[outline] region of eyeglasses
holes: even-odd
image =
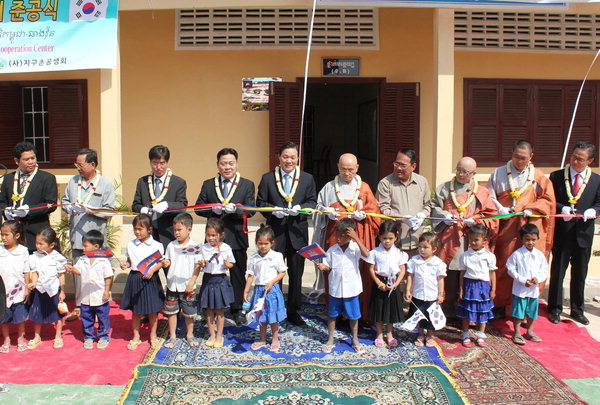
[[[80,169],[90,164],[87,162],[84,163],[74,163],[74,166],[78,169]]]
[[[394,161],[396,162],[393,162],[393,167],[396,168],[402,168],[404,169],[409,167],[411,165],[404,163],[398,162]]]
[[[455,173],[461,175],[467,176],[475,172],[473,171],[468,171],[464,169],[456,167],[458,168],[455,169]]]
[[[235,161],[220,161],[219,163],[218,161],[218,166],[221,167],[233,167],[235,166],[237,162]]]
[[[151,166],[156,167],[163,166],[167,166],[168,164],[168,162],[163,160],[161,161],[154,160],[150,161]]]

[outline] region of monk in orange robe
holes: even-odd
[[[468,228],[477,222],[487,226],[491,231],[492,235],[496,234],[498,227],[498,220],[477,221],[477,219],[498,215],[498,211],[487,189],[478,185],[474,178],[477,169],[475,160],[469,157],[462,157],[457,164],[455,178],[440,185],[436,190],[436,194],[431,203],[431,215],[435,218],[443,218],[447,220],[434,222],[434,229],[438,234],[438,238],[441,247],[437,253],[448,267],[448,271],[445,280],[445,298],[442,305],[445,315],[449,318],[455,317],[460,288],[460,282],[459,260],[462,253],[469,248],[467,238]],[[493,246],[487,248],[493,251]]]
[[[554,233],[554,218],[531,218],[530,214],[545,215],[555,214],[556,206],[555,196],[552,184],[542,171],[534,167],[531,161],[533,154],[533,147],[528,141],[518,141],[513,148],[511,160],[507,164],[496,169],[492,172],[487,187],[500,213],[523,212],[523,215],[515,216],[500,220],[499,230],[495,242],[495,251],[498,268],[496,275],[496,297],[494,301],[495,307],[500,309],[499,315],[502,316],[501,309],[511,304],[512,296],[512,278],[507,275],[506,261],[513,252],[521,246],[519,231],[522,226],[527,223],[535,224],[539,229],[540,239],[535,246],[543,252],[547,260],[552,248]],[[544,287],[544,283],[540,283],[540,292]]]
[[[363,243],[369,250],[374,249],[377,244],[377,235],[380,223],[380,219],[364,213],[380,213],[378,203],[368,184],[363,182],[357,173],[359,167],[356,156],[352,154],[343,154],[338,161],[338,167],[339,175],[333,180],[327,183],[319,193],[317,201],[317,210],[335,210],[341,214],[316,214],[314,218],[314,231],[313,242],[319,243],[325,250],[336,243],[335,226],[338,220],[344,217],[353,218],[357,224],[356,232]],[[368,311],[373,280],[370,275],[367,263],[361,261],[361,275],[363,287],[363,291],[360,295],[361,316],[365,319]],[[313,290],[321,291],[327,291],[326,285],[327,279],[317,269],[317,279]]]

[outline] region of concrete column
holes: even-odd
[[[454,9],[435,9],[434,14],[434,76],[435,92],[434,97],[435,101],[434,118],[434,176],[432,188],[448,179],[449,174],[453,172],[454,165],[453,158],[453,140],[454,96]]]

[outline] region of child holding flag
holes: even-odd
[[[321,350],[325,353],[331,353],[334,347],[334,335],[337,317],[343,313],[349,319],[353,337],[352,336],[353,347],[358,354],[363,353],[365,349],[358,341],[358,321],[361,317],[359,299],[359,295],[362,291],[362,283],[359,266],[359,259],[368,257],[369,251],[360,240],[356,232],[356,222],[349,218],[344,218],[337,222],[335,229],[337,243],[329,248],[322,263],[317,264],[318,269],[329,273],[328,340]]]
[[[75,266],[65,265],[66,271],[80,276],[81,290],[81,307],[80,316],[82,323],[85,349],[92,349],[94,342],[94,331],[95,319],[98,318],[98,328],[97,332],[98,342],[97,349],[105,349],[109,343],[110,322],[109,318],[110,306],[110,293],[113,277],[113,270],[109,258],[112,254],[109,249],[100,250],[104,243],[104,238],[102,232],[95,230],[90,230],[82,238],[83,255],[78,260]]]
[[[148,314],[150,330],[150,343],[153,348],[160,344],[156,334],[158,312],[162,309],[164,300],[164,292],[158,274],[158,270],[163,267],[162,257],[164,250],[162,244],[152,238],[152,218],[146,214],[139,214],[134,219],[132,224],[136,238],[127,244],[127,262],[120,265],[123,270],[130,268],[131,270],[128,276],[121,301],[120,308],[124,310],[131,310],[133,314],[132,319],[133,338],[128,344],[127,348],[134,351],[141,344],[140,333],[140,316]]]

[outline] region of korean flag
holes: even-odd
[[[93,21],[105,18],[109,0],[70,0],[69,21]]]

